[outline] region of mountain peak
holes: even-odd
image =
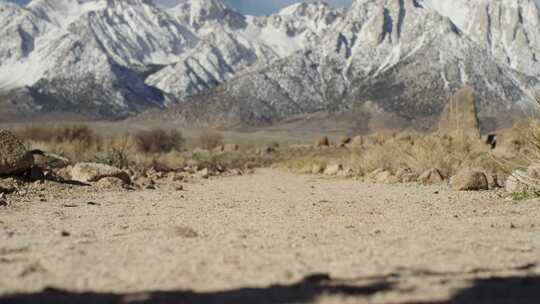
[[[189,25],[196,31],[204,30],[206,28],[210,28],[217,24],[218,25],[226,26],[232,28],[240,28],[245,26],[245,17],[241,14],[233,10],[222,0],[183,0],[176,6],[168,10],[169,13],[177,18],[180,23]]]

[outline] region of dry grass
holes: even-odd
[[[503,172],[503,166],[494,156],[487,145],[478,140],[474,140],[467,138],[455,138],[424,134],[409,134],[403,137],[398,134],[391,138],[382,140],[379,135],[373,135],[366,145],[346,149],[332,148],[309,150],[301,156],[294,156],[284,161],[279,165],[298,172],[308,172],[314,164],[323,166],[329,163],[340,163],[345,167],[350,169],[357,175],[363,176],[379,168],[383,168],[395,172],[402,168],[409,168],[416,172],[421,173],[432,168],[437,168],[446,176],[450,176],[465,168],[477,168],[493,172]]]
[[[332,163],[340,163],[357,175],[362,176],[382,167],[394,172],[402,168],[409,168],[419,173],[432,168],[437,168],[446,176],[451,176],[463,168],[479,168],[487,171],[506,173],[523,163],[526,158],[540,157],[540,152],[535,156],[533,151],[540,151],[540,126],[536,123],[529,122],[516,125],[510,134],[514,135],[504,137],[505,145],[513,148],[507,153],[493,153],[484,142],[467,138],[456,138],[440,136],[433,134],[386,132],[363,137],[362,145],[343,148],[335,146],[316,148],[312,146],[281,146],[272,153],[261,153],[257,146],[245,146],[239,151],[224,153],[211,153],[212,149],[223,143],[223,137],[217,133],[205,132],[194,141],[206,150],[185,151],[186,143],[180,131],[157,129],[102,135],[88,126],[37,127],[33,126],[17,130],[16,133],[34,148],[42,149],[68,158],[75,162],[90,161],[105,163],[132,170],[144,170],[148,168],[159,168],[171,170],[194,164],[216,170],[236,168],[275,166],[302,173],[309,173],[314,164],[324,167]],[[523,130],[535,130],[531,136],[523,136]]]

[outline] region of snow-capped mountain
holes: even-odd
[[[19,93],[23,87],[27,93],[24,99],[34,104],[37,111],[70,111],[87,114],[91,117],[121,117],[135,114],[149,107],[161,107],[169,101],[163,93],[144,84],[145,74],[155,70],[155,65],[171,63],[179,59],[179,55],[198,43],[198,38],[186,27],[181,25],[165,12],[157,8],[148,0],[33,0],[25,9],[0,1],[0,11],[11,21],[0,30],[0,35],[7,43],[1,47],[0,76],[0,91],[15,90]],[[19,106],[19,101],[14,101],[14,107]]]
[[[276,15],[265,17],[244,16],[231,10],[220,0],[191,0],[181,3],[169,11],[183,24],[189,24],[194,32],[198,33],[201,38],[202,42],[175,64],[167,67],[148,78],[147,83],[182,99],[188,96],[201,93],[208,89],[216,86],[252,69],[262,67],[282,58],[292,55],[296,51],[315,44],[333,26],[344,16],[343,12],[334,9],[324,3],[306,3],[294,5],[283,10]]]
[[[444,0],[425,0],[427,6],[431,7],[441,14],[450,18],[454,24],[470,38],[482,46],[499,62],[525,74],[540,77],[540,17],[537,6],[534,0],[477,0],[473,1],[461,0],[448,1]]]
[[[25,113],[74,112],[95,118],[116,118],[130,116],[151,108],[163,109],[171,119],[188,123],[249,124],[274,123],[296,116],[322,111],[338,111],[354,113],[367,124],[382,119],[402,122],[409,125],[429,125],[439,114],[448,96],[467,83],[476,88],[484,126],[494,124],[505,114],[528,104],[535,91],[539,89],[540,13],[533,0],[356,0],[350,9],[336,9],[322,2],[301,3],[290,6],[271,16],[245,16],[229,8],[223,0],[185,0],[172,9],[160,9],[150,0],[33,0],[28,6],[22,7],[0,1],[0,111]]]
[[[538,79],[497,59],[486,46],[471,38],[449,19],[433,8],[430,3],[417,0],[357,0],[344,18],[319,40],[317,45],[307,47],[279,61],[236,78],[220,87],[193,98],[177,108],[171,118],[204,123],[211,122],[241,124],[274,123],[299,115],[321,111],[356,111],[360,119],[368,124],[383,119],[400,121],[407,125],[424,126],[436,120],[448,97],[465,84],[473,86],[477,91],[481,118],[485,128],[491,128],[507,119],[512,110],[528,103],[532,92],[538,88]]]

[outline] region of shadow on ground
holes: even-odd
[[[392,284],[382,281],[361,285],[351,285],[332,279],[327,274],[315,274],[307,277],[297,283],[289,285],[276,285],[263,288],[243,288],[231,290],[205,293],[190,291],[178,291],[154,292],[135,294],[77,293],[54,289],[47,289],[41,292],[29,294],[17,294],[0,297],[0,304],[23,303],[60,304],[117,304],[121,303],[140,304],[144,303],[177,304],[195,303],[200,304],[237,304],[258,303],[262,304],[299,303],[313,302],[320,295],[368,296],[383,291],[392,289]]]
[[[483,279],[478,279],[473,282],[472,287],[464,289],[458,292],[453,298],[448,301],[434,303],[437,304],[444,304],[448,303],[457,304],[465,303],[484,304],[536,304],[540,303],[540,276],[530,276],[526,277],[493,278]]]
[[[231,290],[205,293],[190,291],[178,291],[156,292],[133,294],[77,293],[54,289],[47,289],[41,292],[29,294],[17,294],[0,297],[0,304],[25,303],[58,304],[114,304],[127,303],[138,304],[147,303],[170,304],[186,304],[190,303],[205,304],[236,304],[259,303],[264,304],[309,303],[315,301],[319,295],[338,295],[352,297],[365,297],[381,292],[394,290],[395,285],[384,281],[377,281],[360,285],[343,283],[347,281],[331,279],[327,274],[318,274],[307,277],[298,283],[287,285],[276,285],[263,288],[243,288]],[[433,302],[420,302],[423,304],[540,304],[540,276],[529,276],[527,277],[518,277],[479,279],[474,281],[471,287],[459,291],[449,300]]]

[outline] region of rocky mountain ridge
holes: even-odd
[[[493,128],[505,121],[500,113],[518,112],[529,104],[535,92],[539,90],[540,12],[532,0],[459,1],[435,0],[356,0],[350,9],[335,9],[321,2],[295,4],[273,15],[263,17],[245,16],[228,8],[222,0],[186,0],[170,10],[161,9],[148,0],[34,0],[25,8],[0,1],[0,35],[7,43],[0,45],[0,106],[8,113],[74,112],[97,119],[126,117],[151,109],[160,109],[159,117],[191,125],[264,125],[318,112],[353,113],[364,129],[375,123],[414,126],[433,125],[449,96],[466,84],[476,89],[480,119],[486,128]]]

